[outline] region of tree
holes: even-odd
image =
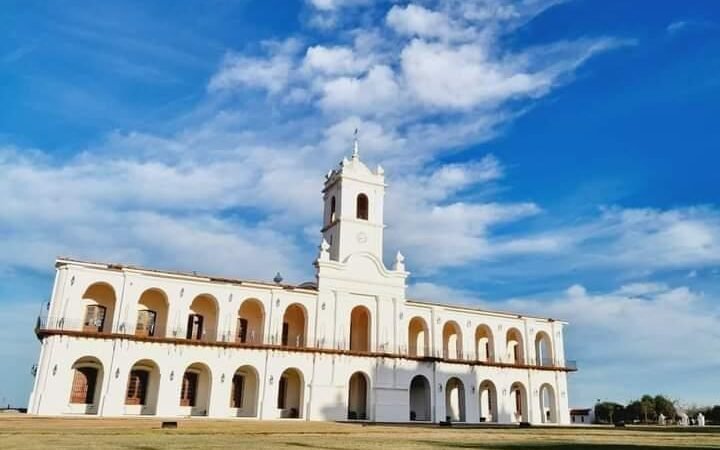
[[[654,399],[654,409],[657,416],[663,414],[666,418],[670,419],[674,419],[676,415],[676,410],[674,404],[672,400],[662,395],[656,395]]]
[[[654,422],[657,416],[655,409],[655,401],[653,397],[646,394],[640,400],[640,406],[642,414],[642,418],[644,423],[649,423],[652,419]]]
[[[624,420],[624,407],[620,404],[612,402],[601,402],[596,404],[594,409],[596,422],[601,423],[614,423],[618,421]]]

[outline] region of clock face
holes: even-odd
[[[357,235],[357,241],[360,243],[366,243],[367,241],[367,235],[363,232],[359,232]]]

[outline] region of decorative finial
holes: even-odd
[[[319,248],[320,251],[318,256],[318,260],[323,261],[329,261],[330,257],[329,252],[330,246],[328,242],[323,238]]]
[[[405,258],[399,250],[396,254],[396,259],[394,269],[401,272],[405,271],[405,263],[404,265]]]
[[[273,279],[273,280],[276,284],[280,284],[283,280],[283,278],[279,271],[278,271]]]
[[[358,156],[359,151],[358,132],[358,128],[356,128],[354,132],[354,138],[353,153],[352,155],[353,159],[357,158]]]

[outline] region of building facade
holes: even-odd
[[[42,344],[28,409],[32,414],[53,415],[92,414],[102,416],[152,415],[165,417],[202,416],[229,418],[430,422],[569,423],[567,374],[576,368],[564,358],[563,321],[412,300],[405,297],[407,276],[403,255],[398,252],[391,269],[383,265],[383,200],[386,186],[382,167],[372,171],[359,159],[356,145],[352,156],[327,175],[323,191],[324,204],[323,237],[315,264],[317,281],[296,285],[283,284],[279,277],[273,282],[259,282],[62,259],[56,261],[57,274],[47,311],[38,321],[36,332]]]

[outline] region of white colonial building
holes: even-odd
[[[31,414],[58,415],[90,414],[102,416],[149,415],[167,417],[196,416],[277,419],[452,422],[493,422],[570,423],[567,394],[567,374],[576,368],[564,359],[563,321],[406,299],[407,272],[400,252],[391,269],[383,265],[383,206],[385,187],[383,169],[372,171],[358,158],[357,143],[352,157],[327,175],[323,192],[325,204],[323,238],[316,261],[316,281],[299,285],[250,281],[63,259],[56,260],[57,274],[47,313],[39,318],[36,332],[42,343],[28,410]]]

